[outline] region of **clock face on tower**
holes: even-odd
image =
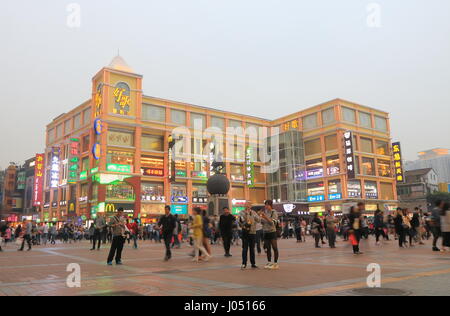
[[[120,82],[116,84],[116,85],[113,92],[115,104],[114,103],[113,112],[114,114],[127,115],[129,115],[129,113],[131,109],[131,105],[130,88],[127,83],[121,82]]]

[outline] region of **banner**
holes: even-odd
[[[34,176],[33,193],[33,206],[40,206],[42,203],[43,188],[44,172],[44,154],[36,154],[35,163],[35,172]]]

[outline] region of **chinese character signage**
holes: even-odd
[[[35,163],[35,172],[34,176],[33,193],[33,206],[40,206],[42,203],[43,188],[44,170],[44,154],[36,154]]]
[[[69,157],[68,174],[68,178],[67,182],[70,184],[73,184],[77,182],[78,178],[78,173],[79,151],[79,140],[74,138],[75,139],[71,139]]]
[[[102,95],[103,85],[101,82],[97,87],[97,89],[95,97],[95,117],[97,117],[101,115],[102,113],[102,105],[103,97]]]
[[[394,171],[397,182],[404,182],[404,175],[402,159],[402,154],[401,149],[400,142],[394,142],[396,143],[392,143],[392,149],[394,164]]]
[[[152,168],[141,168],[141,171],[142,175],[147,176],[154,176],[163,177],[164,175],[164,169]]]
[[[50,187],[53,188],[57,188],[59,184],[60,168],[60,148],[56,147],[53,147],[52,150],[51,154],[50,183]]]
[[[308,202],[318,202],[323,201],[325,200],[325,196],[323,195],[318,195],[316,196],[308,196],[307,198]]]
[[[127,115],[129,114],[131,107],[131,100],[130,89],[128,85],[127,84],[123,82],[119,82],[116,86],[113,92],[115,104],[114,103],[113,114]]]
[[[353,148],[353,136],[352,132],[348,131],[344,133],[344,149],[345,157],[347,168],[347,173],[348,179],[355,179],[356,174],[355,169],[355,160]]]
[[[17,177],[17,190],[24,190],[26,185],[26,175],[25,171],[19,171]]]
[[[292,121],[284,123],[282,126],[283,131],[286,131],[284,132],[291,130],[298,130],[299,126],[299,122],[297,119]]]
[[[254,164],[252,160],[253,158],[253,148],[250,146],[248,146],[246,150],[246,180],[247,186],[252,187],[254,186]]]

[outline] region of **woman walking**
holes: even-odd
[[[358,209],[353,206],[352,206],[350,210],[350,213],[348,218],[349,222],[349,239],[351,242],[353,249],[353,253],[356,255],[360,255],[363,253],[360,250],[359,246],[361,238],[361,213]],[[358,208],[360,208],[364,207],[359,205],[358,203]]]
[[[311,232],[314,237],[315,243],[315,248],[321,248],[321,246],[319,246],[319,243],[321,239],[322,234],[322,220],[319,218],[318,213],[315,213],[312,222]]]
[[[406,242],[406,232],[405,227],[403,221],[403,216],[402,209],[398,207],[395,215],[394,218],[395,231],[399,241],[399,247],[403,249]]]
[[[203,237],[204,226],[202,216],[202,211],[200,208],[196,207],[195,209],[194,207],[194,218],[192,226],[193,231],[194,249],[194,257],[193,262],[198,262],[199,261],[199,257],[200,251],[205,255],[205,261],[208,261],[211,257],[203,245],[203,241],[204,235]]]
[[[277,226],[279,225],[277,212],[273,208],[273,200],[266,200],[264,209],[260,213],[264,234],[265,246],[267,253],[267,258],[268,262],[264,268],[267,269],[279,269],[278,258],[279,260],[279,253],[277,241],[278,237]],[[274,263],[272,263],[272,248],[274,252]]]
[[[449,203],[445,203],[442,210],[441,217],[441,229],[443,240],[443,251],[448,251],[450,247],[450,209],[449,211],[450,206]]]

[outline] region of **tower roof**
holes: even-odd
[[[109,63],[108,68],[126,72],[134,73],[134,71],[126,62],[120,55],[116,55],[118,56],[114,57],[110,64]]]

